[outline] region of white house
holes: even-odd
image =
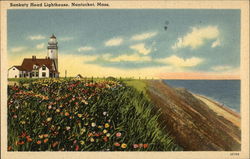
[[[52,34],[48,43],[47,52],[47,57],[43,59],[36,58],[36,56],[32,56],[32,58],[25,58],[20,66],[12,66],[12,67],[8,69],[8,78],[36,78],[55,77],[59,77],[58,66],[58,49],[56,37],[53,35]]]

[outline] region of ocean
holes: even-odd
[[[207,97],[220,103],[225,106],[226,106],[235,111],[239,113],[240,113],[240,80],[164,80],[164,82],[173,87],[180,88],[185,88],[189,91],[193,93],[202,95]]]

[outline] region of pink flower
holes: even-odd
[[[137,144],[133,144],[133,148],[138,148],[140,146]]]
[[[121,137],[122,134],[119,132],[117,134],[116,132],[116,137]]]

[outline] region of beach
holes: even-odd
[[[214,100],[210,99],[207,97],[201,95],[195,94],[193,94],[196,98],[202,101],[207,104],[208,107],[220,116],[222,116],[233,123],[235,125],[239,127],[241,127],[240,122],[240,115],[236,112],[230,109],[225,106],[223,106],[219,103],[216,101],[212,101]]]

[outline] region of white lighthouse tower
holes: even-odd
[[[51,59],[55,61],[56,69],[57,71],[58,69],[58,48],[57,44],[58,44],[57,40],[54,34],[50,37],[50,38],[48,42],[47,52],[47,56]]]

